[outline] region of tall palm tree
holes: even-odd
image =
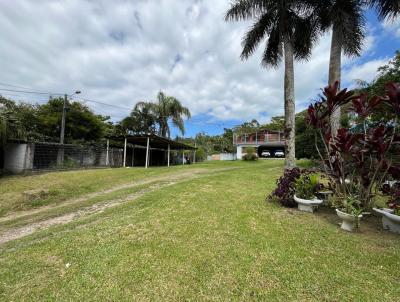
[[[183,135],[185,131],[183,118],[185,117],[190,118],[191,114],[188,108],[183,106],[179,100],[174,97],[167,95],[160,91],[157,96],[157,103],[147,102],[140,102],[136,104],[134,110],[145,110],[150,112],[154,115],[156,120],[159,127],[158,131],[159,135],[170,138],[170,134],[169,121],[180,130]]]
[[[286,151],[285,166],[288,168],[295,166],[295,106],[294,83],[294,69],[293,65],[294,59],[306,59],[310,56],[312,46],[316,39],[318,27],[314,26],[314,15],[309,13],[313,1],[289,0],[237,0],[232,3],[225,17],[226,21],[254,20],[255,22],[243,38],[243,50],[241,54],[242,61],[249,58],[255,51],[264,38],[266,38],[266,43],[262,59],[262,65],[265,67],[277,67],[283,58],[285,66],[284,85],[285,132],[285,145]]]
[[[321,0],[317,7],[321,29],[323,31],[332,30],[331,45],[330,54],[328,84],[334,84],[337,80],[340,84],[341,76],[341,61],[342,51],[349,56],[360,56],[364,37],[364,30],[365,22],[363,12],[363,0]],[[335,134],[340,127],[340,120],[341,112],[339,107],[332,115],[330,123],[332,132]]]

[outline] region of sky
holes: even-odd
[[[260,65],[263,44],[248,61],[240,61],[241,39],[252,22],[224,22],[224,15],[230,5],[230,0],[98,0],[94,1],[72,0],[15,0],[11,1],[0,1],[0,93],[5,97],[30,102],[46,102],[49,96],[45,94],[30,94],[19,92],[23,90],[70,94],[79,89],[83,93],[73,98],[85,103],[97,113],[110,116],[113,121],[118,121],[129,114],[130,109],[139,101],[154,101],[159,90],[179,99],[192,112],[192,118],[185,122],[186,131],[185,136],[193,136],[197,133],[220,134],[224,127],[231,127],[252,119],[267,123],[272,116],[283,115],[283,67],[266,69]],[[354,80],[361,79],[369,82],[375,77],[377,68],[386,63],[400,47],[400,21],[378,23],[373,11],[367,11],[366,35],[362,56],[357,58],[343,58],[342,87],[355,85]],[[295,95],[297,112],[305,109],[327,83],[330,42],[330,34],[326,33],[318,42],[309,61],[295,63]],[[175,128],[172,135],[179,134]],[[108,106],[97,102],[113,105]]]

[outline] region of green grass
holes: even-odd
[[[148,178],[166,175],[173,173],[179,173],[195,166],[180,166],[151,168],[147,169],[142,168],[126,169],[122,168],[116,169],[82,170],[49,173],[34,175],[22,176],[12,176],[0,178],[0,217],[12,212],[40,207],[46,205],[52,205],[81,195],[111,188],[123,184]],[[196,165],[196,168],[205,168],[222,167],[211,162],[206,164]],[[222,166],[227,166],[225,162]]]
[[[363,222],[361,232],[353,234],[343,232],[338,227],[336,217],[327,210],[314,215],[286,209],[264,201],[275,185],[275,180],[282,172],[282,161],[260,161],[256,162],[215,163],[181,168],[189,170],[200,167],[209,171],[223,167],[234,167],[238,169],[215,173],[150,192],[136,200],[63,226],[53,227],[22,239],[10,242],[0,247],[0,297],[4,300],[70,300],[93,301],[106,300],[121,301],[144,300],[204,300],[325,301],[398,301],[400,294],[398,274],[400,267],[400,237],[381,230],[375,220]],[[125,183],[124,177],[149,177],[150,173],[164,173],[163,169],[151,171],[127,169],[72,172],[80,177],[79,173],[90,173],[92,181],[85,179],[88,188],[79,192],[87,193],[100,185],[94,184],[103,177],[114,177],[118,183]],[[68,172],[34,176],[28,181],[41,184],[40,178],[53,179],[53,188],[57,191],[59,182],[65,185]],[[25,181],[25,178],[15,177],[10,183]],[[129,194],[123,190],[118,195]]]

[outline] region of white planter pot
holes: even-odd
[[[399,215],[395,215],[393,210],[391,209],[386,208],[382,209],[373,208],[374,211],[382,215],[382,222],[383,228],[388,230],[392,232],[400,234],[400,217]]]
[[[295,195],[294,194],[294,199],[297,203],[298,205],[298,209],[301,211],[313,213],[318,207],[319,205],[323,203],[323,201],[316,198],[310,200],[299,198]]]
[[[338,209],[336,209],[336,212],[340,219],[341,218],[342,219],[341,228],[347,231],[352,232],[356,229],[356,216],[354,215],[343,212]],[[359,215],[358,217],[359,221],[362,217],[362,215]]]

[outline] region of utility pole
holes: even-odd
[[[67,109],[68,95],[66,94],[65,93],[64,98],[63,107],[61,124],[60,139],[60,145],[61,145],[58,149],[57,161],[57,165],[63,165],[64,159],[64,145],[63,147],[64,141],[65,133],[66,113]],[[80,94],[81,92],[79,91],[77,91],[73,94],[69,96],[71,97],[76,94]]]
[[[60,144],[62,144],[64,143],[65,129],[66,110],[67,102],[67,94],[65,94],[64,97],[63,109],[62,114],[61,128],[60,137]]]
[[[196,141],[194,144],[195,149],[193,155],[193,163],[197,162],[196,161]]]
[[[60,138],[60,144],[64,144],[65,128],[66,118],[67,104],[68,100],[68,96],[66,93],[64,96],[63,108],[62,115],[61,127]],[[82,93],[79,90],[69,96],[71,97],[74,95]]]

